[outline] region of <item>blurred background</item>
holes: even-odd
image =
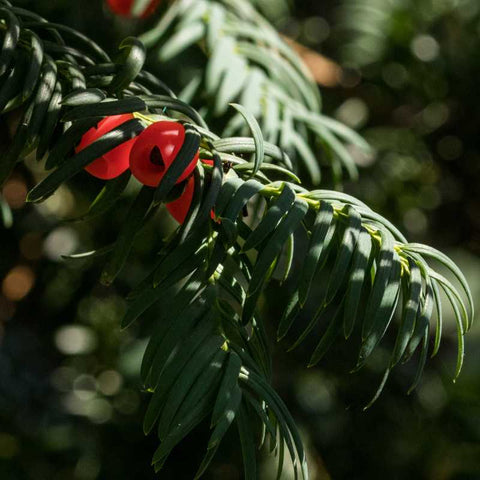
[[[141,433],[146,394],[142,392],[137,374],[150,324],[156,317],[151,310],[138,325],[122,333],[118,325],[125,307],[123,297],[146,274],[152,250],[175,225],[166,212],[145,229],[125,272],[113,288],[102,287],[98,281],[102,262],[64,261],[60,256],[106,246],[116,237],[129,198],[109,215],[86,222],[73,221],[84,214],[102,183],[85,174],[42,205],[25,205],[26,193],[40,173],[35,163],[19,167],[2,191],[0,233],[0,474],[1,480],[38,480],[155,479],[150,462],[157,440]],[[353,152],[360,167],[360,181],[343,187],[400,227],[410,240],[428,243],[449,254],[466,274],[476,299],[480,293],[480,93],[480,2],[476,0],[254,0],[258,7],[297,48],[321,85],[325,112],[363,133],[376,152],[369,157]],[[351,343],[339,343],[317,369],[305,369],[311,344],[286,354],[286,345],[274,346],[274,383],[297,421],[307,445],[313,479],[480,479],[480,327],[477,321],[466,339],[465,368],[455,385],[452,381],[456,352],[454,315],[446,308],[445,337],[439,355],[429,362],[421,384],[409,397],[406,393],[416,370],[412,361],[393,372],[381,398],[367,412],[363,410],[382,378],[379,362],[373,361],[357,374],[349,374],[357,356]],[[145,31],[155,20],[130,21],[114,17],[100,0],[17,0],[13,3],[34,10],[53,21],[76,27],[112,52],[124,34]],[[191,479],[205,449],[202,431],[175,451],[160,479]],[[243,478],[235,430],[230,433],[205,478],[233,480]],[[263,306],[267,318],[279,318],[278,301],[289,285],[269,291]],[[264,456],[260,479],[274,478],[274,461]],[[153,62],[151,67],[166,83],[179,88],[178,80],[162,73],[162,66]],[[376,357],[388,355],[394,339],[385,339]],[[7,140],[7,125],[2,125],[1,149]]]

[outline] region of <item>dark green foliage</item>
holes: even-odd
[[[195,96],[202,97],[206,94],[208,99],[208,115],[222,120],[224,136],[245,135],[251,131],[256,141],[261,131],[269,142],[276,144],[293,155],[313,184],[320,184],[322,175],[318,160],[320,152],[311,147],[321,141],[324,147],[322,151],[336,181],[340,181],[342,168],[353,178],[357,177],[357,169],[344,144],[353,144],[366,151],[370,148],[365,141],[349,128],[321,114],[321,100],[318,89],[306,68],[297,55],[275,30],[247,0],[197,0],[193,9],[188,0],[177,0],[168,10],[164,17],[149,31],[140,37],[162,62],[177,58],[190,48],[196,46],[204,55],[203,71],[193,73],[180,97],[187,101],[194,102]],[[242,104],[234,107],[238,113],[228,112],[228,104],[232,102]],[[242,119],[248,111],[247,125]],[[258,156],[262,157],[262,148],[258,148]]]

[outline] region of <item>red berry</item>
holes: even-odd
[[[183,224],[185,220],[191,205],[193,197],[194,191],[194,178],[192,175],[188,180],[184,190],[181,196],[177,199],[171,202],[166,205],[167,209],[170,213],[175,219],[178,223]]]
[[[108,5],[112,12],[118,15],[131,18],[133,13],[131,13],[134,1],[135,0],[106,0],[107,5]],[[141,16],[141,18],[146,18],[154,13],[160,2],[160,0],[152,0],[148,6]]]
[[[182,194],[179,198],[171,202],[166,205],[167,209],[170,213],[175,219],[178,223],[183,224],[190,208],[193,197],[194,191],[194,178],[192,175],[188,180],[188,181]],[[201,159],[202,163],[208,164],[213,166],[213,161],[209,160]],[[215,220],[214,210],[212,209],[210,213],[211,219]]]
[[[84,169],[92,175],[100,179],[107,180],[115,178],[125,172],[129,167],[129,159],[131,150],[136,138],[134,138],[116,147],[91,163]],[[84,134],[79,144],[74,151],[78,153],[85,148],[104,135],[120,125],[133,118],[132,114],[125,114],[106,117],[99,122],[96,127],[93,127]]]
[[[153,187],[157,187],[162,178],[175,159],[183,144],[185,137],[185,129],[180,123],[168,121],[161,121],[151,125],[139,135],[131,151],[130,158],[130,166],[132,173],[142,184]],[[194,170],[198,159],[198,152],[176,182],[179,183],[186,179]]]

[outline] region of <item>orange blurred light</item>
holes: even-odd
[[[35,281],[35,274],[28,266],[16,266],[7,274],[2,283],[2,291],[4,296],[9,300],[14,301],[18,301],[24,298],[29,293],[33,286]]]
[[[27,194],[27,187],[24,181],[18,178],[11,178],[5,185],[3,189],[3,195],[6,201],[11,208],[15,209],[19,209],[23,207],[25,203]]]

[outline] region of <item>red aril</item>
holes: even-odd
[[[139,135],[131,151],[130,158],[130,166],[133,176],[143,184],[148,186],[155,187],[159,184],[168,169],[175,160],[183,144],[185,137],[185,129],[180,123],[169,121],[160,121],[151,125]],[[186,179],[194,170],[198,159],[198,151],[192,160],[178,179],[176,183],[179,183]]]
[[[92,175],[100,179],[107,180],[115,178],[125,172],[129,167],[130,152],[137,138],[133,138],[116,147],[91,163],[84,169]],[[132,119],[134,115],[128,114],[107,117],[100,121],[97,126],[90,129],[84,134],[80,142],[74,150],[78,153],[104,135],[120,125]]]

